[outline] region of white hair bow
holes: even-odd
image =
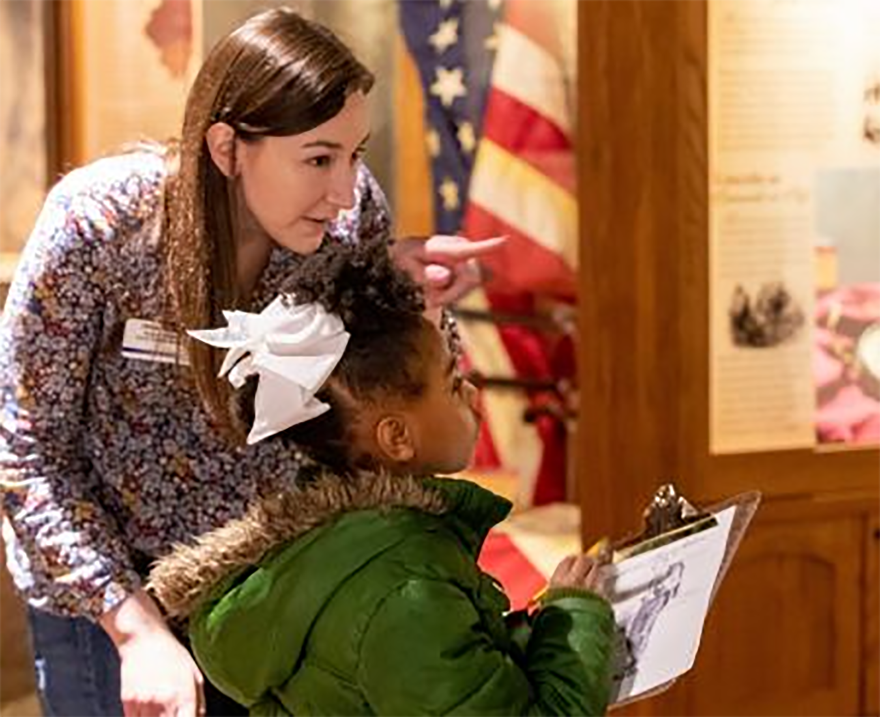
[[[329,313],[319,304],[291,304],[279,296],[259,314],[238,311],[224,312],[228,327],[218,329],[187,331],[190,336],[214,347],[228,349],[220,370],[220,377],[228,375],[228,380],[239,389],[250,375],[258,375],[259,379],[255,402],[255,419],[246,443],[252,444],[294,425],[307,421],[329,410],[329,406],[315,398],[315,394],[329,377],[344,353],[350,336],[339,317]]]

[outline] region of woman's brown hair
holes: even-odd
[[[189,93],[180,143],[168,158],[172,167],[167,184],[165,223],[163,236],[165,288],[170,299],[168,319],[181,336],[186,329],[219,326],[223,309],[240,308],[243,300],[236,283],[235,225],[235,195],[231,182],[212,161],[205,138],[208,128],[217,121],[227,123],[243,141],[257,141],[264,136],[286,136],[308,131],[337,115],[352,92],[369,92],[375,78],[330,30],[287,9],[275,9],[256,15],[219,42],[208,55]],[[221,431],[232,430],[227,382],[217,380],[216,357],[209,346],[189,341],[188,352],[198,394],[207,413]]]

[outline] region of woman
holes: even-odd
[[[0,383],[3,411],[0,439],[5,536],[11,573],[29,604],[39,687],[46,714],[193,714],[205,710],[201,674],[140,584],[150,561],[175,543],[211,529],[242,513],[247,502],[295,473],[300,459],[275,445],[244,448],[227,415],[228,390],[217,379],[213,354],[183,339],[185,328],[218,324],[221,306],[259,310],[283,290],[296,263],[326,240],[348,242],[389,232],[388,214],[383,194],[359,160],[369,134],[367,97],[374,78],[328,30],[289,11],[273,10],[255,17],[221,41],[209,55],[191,90],[179,146],[147,147],[73,171],[51,191],[26,248],[8,298],[0,338]],[[402,242],[391,249],[402,265],[427,286],[429,301],[436,305],[475,285],[474,257],[498,244],[435,236],[425,242]],[[235,706],[220,703],[210,708],[229,715]]]

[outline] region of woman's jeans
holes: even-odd
[[[121,716],[123,712],[120,695],[120,664],[115,646],[101,627],[84,618],[64,618],[30,608],[28,612],[35,663],[36,680],[44,717],[90,717]],[[248,715],[247,709],[236,704],[206,682],[205,687],[207,714],[212,717]]]

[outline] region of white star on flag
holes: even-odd
[[[429,41],[438,54],[442,54],[445,50],[454,45],[458,42],[458,26],[459,22],[458,18],[451,18],[440,23],[436,32],[429,37]]]
[[[457,133],[457,139],[464,152],[468,154],[472,153],[476,146],[476,139],[473,125],[469,122],[463,122],[459,127]]]
[[[461,68],[447,69],[443,67],[436,67],[435,82],[431,85],[430,90],[431,94],[439,97],[444,107],[451,107],[455,100],[460,97],[465,97],[467,93],[463,80],[463,71]]]
[[[499,42],[500,23],[495,21],[492,34],[488,35],[484,43],[484,48],[488,51],[492,52],[497,51]]]
[[[438,133],[435,129],[431,129],[426,133],[425,138],[427,147],[429,154],[432,158],[438,157],[440,154],[441,146],[440,137]]]
[[[441,184],[439,188],[439,192],[441,196],[444,210],[449,211],[453,211],[459,207],[459,189],[457,184],[450,178],[446,177]]]

